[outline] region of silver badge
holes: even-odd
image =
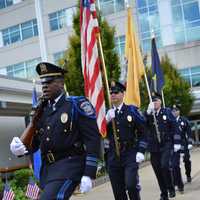
[[[163,120],[166,120],[167,119],[166,115],[163,115]]]
[[[62,113],[61,116],[61,121],[62,123],[66,123],[68,120],[68,114],[66,113]]]
[[[132,117],[133,116],[129,115],[127,117],[128,122],[131,122],[132,121]]]

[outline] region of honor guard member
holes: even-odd
[[[189,152],[191,148],[192,150],[193,145],[192,144],[193,142],[192,137],[192,133],[191,128],[189,122],[185,117],[181,116],[180,115],[180,105],[173,105],[172,112],[175,117],[178,124],[179,128],[181,132],[181,150],[177,153],[174,156],[174,163],[173,161],[174,167],[174,178],[178,187],[179,191],[182,192],[184,191],[184,185],[182,179],[180,165],[180,154],[183,154],[183,161],[185,165],[185,172],[187,179],[188,182],[191,182],[191,169],[190,152]]]
[[[125,90],[125,86],[118,82],[112,82],[110,90],[111,98],[112,108],[107,111],[106,117],[108,132],[107,141],[108,139],[109,145],[106,151],[106,163],[108,172],[110,179],[115,200],[128,200],[128,195],[130,200],[140,200],[140,189],[138,173],[138,164],[144,160],[144,153],[147,146],[144,133],[144,129],[145,123],[144,119],[141,115],[136,107],[132,105],[127,105],[123,103],[124,94]],[[112,124],[111,121],[114,120],[116,127],[116,131],[117,139],[119,146],[120,156],[118,157],[116,153]]]
[[[25,154],[27,151],[34,152],[40,148],[41,152],[42,162],[40,173],[40,184],[42,191],[40,196],[40,200],[69,199],[76,187],[80,184],[80,192],[83,193],[88,192],[92,187],[92,183],[91,179],[94,179],[96,175],[97,163],[97,159],[99,155],[100,143],[100,135],[97,128],[95,112],[93,107],[87,99],[83,97],[74,97],[66,96],[64,89],[64,70],[50,63],[42,62],[36,66],[36,70],[40,77],[42,84],[43,97],[47,100],[46,107],[45,105],[40,119],[35,122],[36,130],[33,140],[31,149],[28,149],[21,141],[18,137],[14,137],[10,146],[12,153],[18,156]]]
[[[148,149],[150,152],[150,159],[153,169],[158,181],[159,186],[161,191],[160,200],[168,200],[168,190],[169,192],[169,197],[171,198],[175,197],[175,190],[173,180],[172,165],[172,161],[173,151],[177,152],[181,148],[180,141],[180,132],[178,131],[178,127],[175,118],[172,114],[171,109],[161,107],[162,102],[160,94],[154,94],[152,97],[152,101],[149,105],[147,110],[145,114],[147,122],[148,132]],[[155,118],[152,116],[155,115]]]

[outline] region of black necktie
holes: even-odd
[[[118,116],[119,114],[119,109],[117,107],[115,111],[115,116]]]

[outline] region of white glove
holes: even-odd
[[[194,147],[193,146],[192,144],[188,144],[188,150],[190,150]]]
[[[147,114],[151,114],[154,110],[154,102],[150,102],[147,109]]]
[[[111,109],[109,109],[106,115],[106,120],[108,124],[114,117],[115,119],[115,111],[112,107]]]
[[[91,178],[87,176],[83,176],[81,179],[80,188],[80,192],[83,193],[89,192],[92,188],[92,182]]]
[[[174,152],[176,152],[180,150],[181,149],[181,145],[179,144],[174,144]]]
[[[136,162],[138,163],[142,163],[140,162],[144,161],[144,154],[140,152],[137,152],[136,157]]]
[[[19,137],[14,137],[12,140],[11,144],[10,142],[10,149],[13,154],[17,156],[19,156],[23,155],[28,152],[25,146],[22,142]]]

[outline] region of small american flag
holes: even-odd
[[[33,200],[37,200],[39,198],[39,194],[40,190],[39,188],[32,178],[30,178],[27,188],[26,192],[26,196],[31,199]]]
[[[96,11],[95,6],[95,0],[81,0],[80,12],[81,46],[81,52],[82,70],[84,78],[85,94],[89,99],[95,108],[97,116],[97,122],[100,133],[105,137],[106,131],[105,109],[104,90],[102,82],[102,77],[100,69],[100,62],[98,52],[96,34],[99,33],[99,28],[98,24]]]
[[[2,200],[14,200],[15,195],[10,186],[6,183],[4,187],[3,198]]]

